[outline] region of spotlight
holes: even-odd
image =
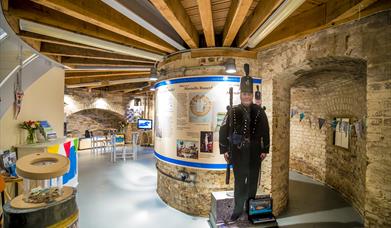
[[[235,73],[237,72],[235,63],[235,59],[231,58],[228,58],[225,63],[225,72],[231,74]]]
[[[150,80],[153,81],[157,81],[158,79],[157,71],[156,67],[152,67],[154,68],[151,68],[150,75]]]

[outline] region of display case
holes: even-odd
[[[53,202],[55,200],[62,197],[64,193],[63,184],[63,175],[70,169],[70,163],[68,158],[59,154],[41,153],[36,153],[22,157],[16,162],[16,171],[19,176],[23,178],[23,184],[24,188],[22,200],[27,204],[36,204]]]
[[[24,192],[23,196],[23,200],[28,203],[37,203],[50,202],[57,198],[58,197],[62,196],[63,192],[62,187],[63,189],[62,180],[62,176],[59,177],[42,180],[35,180],[31,179],[23,178],[23,188]]]
[[[77,138],[58,138],[58,139],[48,142],[16,146],[17,150],[17,158],[20,159],[28,155],[36,153],[55,154],[61,155],[67,157],[70,162],[70,168],[68,172],[64,174],[62,178],[64,187],[65,186],[77,187],[78,183],[78,156],[77,156],[79,141]]]
[[[78,216],[79,212],[76,201],[76,188],[67,186],[63,186],[63,181],[64,175],[70,168],[71,163],[69,159],[62,155],[42,152],[26,155],[17,160],[16,165],[16,171],[19,176],[23,178],[24,192],[20,195],[8,202],[3,207],[4,223],[4,227],[30,228],[33,227],[78,227]]]

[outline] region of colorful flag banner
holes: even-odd
[[[54,153],[53,154],[59,153],[58,152],[60,145],[59,144],[55,144],[57,145],[49,146],[47,150],[49,154],[50,153]]]
[[[301,112],[300,115],[300,121],[302,121],[303,120],[305,116],[304,112]]]
[[[71,141],[69,141],[63,144],[66,154],[67,157],[71,156],[70,155],[70,153]]]
[[[334,120],[332,120],[330,124],[333,130],[336,130],[338,123],[338,121]]]
[[[362,124],[361,119],[359,122],[358,120],[355,124],[355,130],[358,137],[359,138],[363,137],[362,136]]]
[[[297,110],[293,109],[291,109],[291,118],[295,116],[297,114]]]
[[[319,128],[320,129],[322,129],[323,126],[326,121],[326,120],[322,118],[318,118]]]
[[[342,126],[342,130],[345,134],[345,138],[346,137],[348,133],[349,123],[344,121],[342,121],[341,126]]]

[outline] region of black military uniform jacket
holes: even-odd
[[[255,104],[251,104],[251,106],[247,108],[241,104],[234,107],[225,117],[219,132],[219,145],[221,154],[228,152],[229,144],[229,130],[233,131],[232,133],[233,147],[231,161],[233,165],[246,164],[249,162],[255,165],[258,165],[260,161],[260,153],[268,153],[270,140],[269,135],[269,129],[267,117],[264,110],[259,106]],[[233,126],[229,126],[229,119],[230,115],[233,115]]]

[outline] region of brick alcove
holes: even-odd
[[[290,168],[327,184],[339,192],[356,207],[362,216],[364,211],[366,158],[366,144],[365,135],[358,136],[353,129],[349,134],[349,149],[333,145],[333,130],[329,123],[336,117],[348,117],[351,123],[365,118],[366,114],[366,62],[355,59],[348,60],[335,58],[335,63],[329,58],[323,65],[320,60],[317,65],[322,69],[314,68],[310,70],[300,70],[295,73],[300,76],[293,83],[290,90],[291,110],[296,110],[298,114],[290,118]],[[319,129],[318,118],[326,119],[326,123]],[[304,113],[304,119],[300,121],[299,113]]]
[[[82,134],[84,134],[85,130],[91,130],[91,131],[95,130],[106,129],[111,128],[118,129],[120,122],[125,122],[124,116],[118,113],[109,110],[101,109],[93,108],[95,109],[86,109],[79,111],[67,116],[67,131],[78,131]]]
[[[266,113],[272,116],[271,148],[272,164],[272,192],[274,200],[274,211],[277,213],[282,211],[288,203],[289,171],[289,141],[290,119],[290,96],[291,86],[296,79],[306,71],[313,69],[318,63],[322,64],[326,63],[325,59],[338,58],[340,63],[344,61],[346,66],[357,66],[354,62],[365,61],[366,65],[365,93],[367,119],[365,119],[365,170],[365,193],[362,200],[363,205],[364,223],[366,227],[387,227],[391,226],[390,207],[391,198],[390,191],[391,176],[383,174],[390,173],[389,149],[391,145],[389,138],[391,134],[390,128],[391,124],[390,117],[390,71],[389,56],[390,50],[389,39],[391,32],[390,25],[391,11],[389,10],[309,35],[302,39],[287,42],[262,50],[258,53],[259,71],[263,78],[262,89],[263,94],[262,101],[267,108]]]

